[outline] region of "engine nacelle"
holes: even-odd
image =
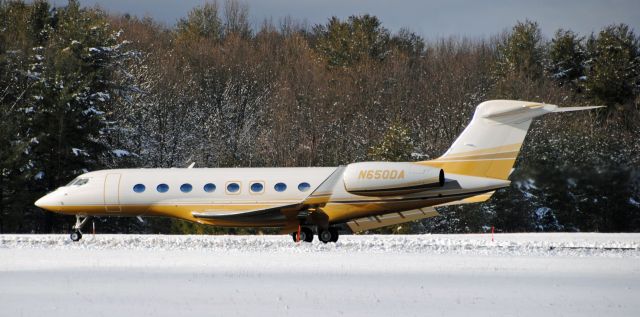
[[[443,186],[445,181],[444,170],[412,163],[402,162],[363,162],[348,165],[344,173],[344,180],[345,188],[349,193],[366,196],[379,196],[402,195],[426,190]]]

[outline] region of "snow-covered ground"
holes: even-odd
[[[296,315],[351,316],[485,316],[640,316],[640,234],[573,234],[499,234],[492,243],[490,235],[341,236],[338,244],[294,244],[288,236],[167,236],[145,235],[85,235],[80,243],[71,243],[66,235],[0,235],[0,316],[292,316]]]

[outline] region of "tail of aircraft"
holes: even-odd
[[[597,107],[559,107],[555,105],[523,101],[503,100],[493,100],[484,102],[477,106],[473,117],[470,123],[447,151],[439,158],[421,163],[435,167],[441,168],[447,173],[502,179],[508,179],[533,118],[549,113],[592,109]]]

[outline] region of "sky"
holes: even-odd
[[[305,21],[312,25],[324,23],[333,15],[341,18],[368,13],[376,16],[382,20],[383,26],[396,33],[403,26],[428,39],[455,36],[475,38],[485,38],[511,28],[516,22],[528,19],[538,22],[544,35],[550,38],[558,28],[570,29],[584,35],[601,30],[604,26],[616,23],[625,23],[631,26],[636,32],[640,34],[640,0],[530,0],[526,1],[506,0],[398,0],[391,1],[375,0],[366,1],[359,0],[244,0],[249,6],[252,25],[257,27],[266,19],[271,18],[276,23],[283,17],[290,16],[300,21]],[[141,17],[149,16],[169,26],[174,25],[178,19],[185,16],[193,7],[203,4],[206,0],[80,0],[81,4],[87,6],[97,5],[113,13],[127,13]],[[51,0],[56,5],[65,5],[67,0]]]

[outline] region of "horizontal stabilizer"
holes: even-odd
[[[578,111],[602,108],[606,106],[584,106],[582,107],[558,107],[552,112],[563,112]]]
[[[486,109],[482,109],[481,115],[483,118],[494,119],[498,119],[506,117],[515,117],[521,119],[528,119],[542,115],[547,113],[589,110],[603,107],[605,106],[565,107],[560,107],[551,104],[535,103],[521,103],[508,104],[501,107],[486,107]]]
[[[490,192],[489,192],[477,195],[460,200],[448,202],[443,204],[440,204],[433,207],[441,207],[445,206],[458,205],[484,202],[490,199],[491,197],[495,192],[496,191],[492,191]]]
[[[493,191],[485,193],[460,200],[438,205],[432,207],[428,207],[400,212],[393,213],[376,216],[372,216],[355,219],[346,223],[353,232],[358,232],[409,222],[438,216],[440,214],[434,209],[437,207],[483,202],[488,200],[496,192]]]

